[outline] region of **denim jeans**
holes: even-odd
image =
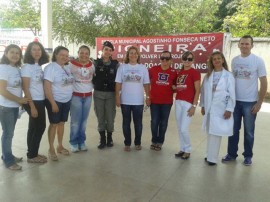
[[[124,135],[125,138],[124,143],[126,146],[130,146],[131,144],[131,126],[130,128],[131,120],[131,113],[132,115],[133,120],[134,124],[135,136],[134,144],[137,145],[141,145],[141,140],[142,130],[143,124],[142,126],[143,110],[144,105],[126,105],[122,104],[121,107],[122,114],[123,118],[122,126]]]
[[[152,143],[155,144],[163,144],[165,137],[166,129],[167,131],[168,121],[169,117],[172,105],[173,104],[152,104],[150,105],[151,115],[151,125],[152,139]]]
[[[87,121],[89,114],[92,100],[92,96],[85,97],[73,96],[71,102],[70,112],[71,116],[70,131],[70,141],[69,141],[71,145],[75,145],[84,143],[86,139],[86,132],[85,134]]]
[[[257,103],[255,102],[248,102],[236,101],[236,105],[233,113],[234,121],[233,136],[229,137],[228,142],[228,153],[231,157],[235,158],[239,155],[237,155],[239,139],[239,135],[241,127],[242,119],[243,117],[244,131],[244,149],[243,156],[246,157],[252,157],[253,155],[252,149],[253,149],[254,140],[255,122],[257,114],[252,114],[251,111],[252,107]]]
[[[12,150],[12,141],[14,134],[15,126],[17,121],[19,108],[12,108],[0,106],[0,120],[2,128],[3,133],[2,134],[1,142],[2,146],[2,160],[3,160],[6,167],[8,167],[12,166],[15,162],[14,155],[13,157]]]
[[[27,144],[28,148],[27,157],[31,159],[37,157],[41,139],[46,128],[46,120],[45,105],[45,101],[43,100],[41,101],[33,101],[38,113],[38,117],[35,117],[35,118],[31,116],[31,110],[29,105],[23,105],[29,116],[28,130],[27,135]]]

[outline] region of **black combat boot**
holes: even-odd
[[[107,147],[113,147],[114,143],[113,145],[112,132],[107,132]]]
[[[104,149],[106,146],[106,138],[105,131],[101,131],[99,132],[100,134],[100,144],[98,145],[98,149]]]

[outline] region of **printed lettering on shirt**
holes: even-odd
[[[187,87],[186,82],[186,78],[187,80],[188,75],[180,75],[177,79],[177,83],[176,81],[177,85],[177,90],[180,91],[185,90]]]
[[[142,76],[138,73],[140,72],[136,71],[132,70],[133,71],[126,71],[124,75],[124,79],[123,77],[124,82],[131,82],[140,83],[142,78]]]
[[[233,73],[235,78],[240,79],[244,79],[248,80],[251,79],[251,71],[249,70],[250,69],[242,66],[236,66],[234,69]]]
[[[159,85],[169,85],[169,80],[168,82],[169,78],[170,75],[165,73],[158,73],[158,81],[156,81],[156,84]]]

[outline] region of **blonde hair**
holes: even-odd
[[[132,49],[135,50],[138,55],[137,63],[140,63],[140,53],[137,47],[133,46],[130,46],[127,51],[126,54],[124,62],[127,64],[131,61],[129,61],[129,56],[130,52]]]
[[[212,61],[214,56],[216,55],[220,55],[224,61],[222,65],[224,69],[226,69],[228,72],[228,66],[225,58],[223,53],[218,51],[213,52],[209,57],[208,62],[208,68],[207,77],[209,77],[214,69],[213,61]]]

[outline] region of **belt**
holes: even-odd
[[[73,92],[73,95],[76,96],[83,97],[87,97],[92,95],[92,92],[85,93]]]

